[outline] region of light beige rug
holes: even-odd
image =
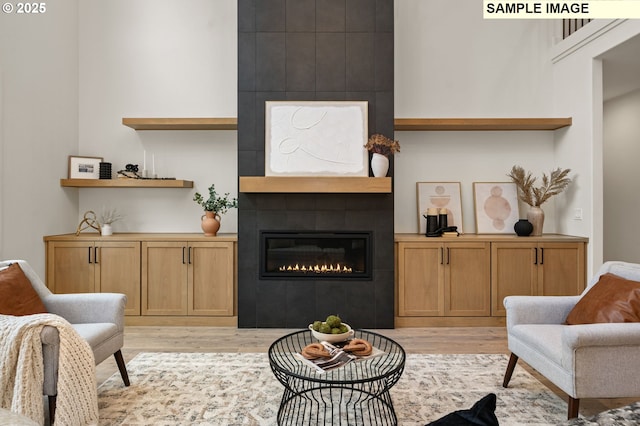
[[[275,425],[277,413],[283,388],[272,374],[266,353],[141,353],[127,364],[132,386],[124,387],[118,372],[104,382],[99,389],[100,425]],[[522,368],[517,366],[508,389],[504,389],[501,385],[508,358],[504,355],[420,355],[408,354],[403,376],[391,392],[393,401],[400,425],[423,425],[456,410],[469,408],[478,400],[489,393],[497,394],[497,407],[496,414],[501,425],[556,425],[566,420],[567,404]]]

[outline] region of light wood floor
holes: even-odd
[[[226,327],[172,327],[128,326],[125,330],[125,345],[122,351],[126,362],[142,352],[266,352],[272,342],[283,335],[296,330],[282,329],[242,329]],[[509,354],[505,327],[438,327],[436,328],[405,328],[374,330],[393,339],[403,346],[407,353],[430,354],[482,353],[489,354]],[[625,405],[636,400],[630,399],[592,399],[581,401],[580,414],[587,416],[615,407]],[[112,356],[96,368],[98,385],[118,371]],[[567,396],[521,361],[516,368],[525,368],[566,401]]]

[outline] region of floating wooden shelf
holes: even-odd
[[[237,130],[237,119],[232,117],[227,118],[122,118],[122,124],[137,130]]]
[[[271,176],[267,177],[253,176],[241,176],[239,179],[239,192],[244,193],[392,193],[392,179],[388,177],[383,178],[363,177],[291,177]]]
[[[168,179],[83,179],[61,179],[59,184],[63,187],[79,187],[102,188],[193,188],[193,181]]]
[[[572,125],[572,117],[567,118],[396,118],[394,121],[394,129],[400,131],[489,131],[518,130],[555,130]]]
[[[398,131],[492,131],[515,130],[555,130],[572,125],[572,117],[565,118],[395,118],[394,123],[394,129]],[[237,118],[122,118],[123,124],[136,130],[237,130]]]

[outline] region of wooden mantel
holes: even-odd
[[[239,179],[239,192],[242,193],[392,193],[392,179],[389,177],[378,178],[372,177],[315,177],[257,176],[241,176]]]

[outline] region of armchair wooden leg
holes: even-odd
[[[124,360],[120,349],[118,351],[114,353],[114,355],[117,365],[125,386],[129,386],[130,384],[128,374]]]
[[[508,383],[510,382],[512,375],[516,365],[519,358],[518,356],[512,353],[511,353],[507,368],[504,377],[503,383],[503,387],[508,387]]]
[[[578,417],[579,411],[579,402],[580,400],[576,398],[573,398],[569,396],[568,405],[568,420]]]
[[[49,420],[49,424],[52,425],[54,424],[56,405],[56,397],[55,395],[53,396],[48,396]]]

